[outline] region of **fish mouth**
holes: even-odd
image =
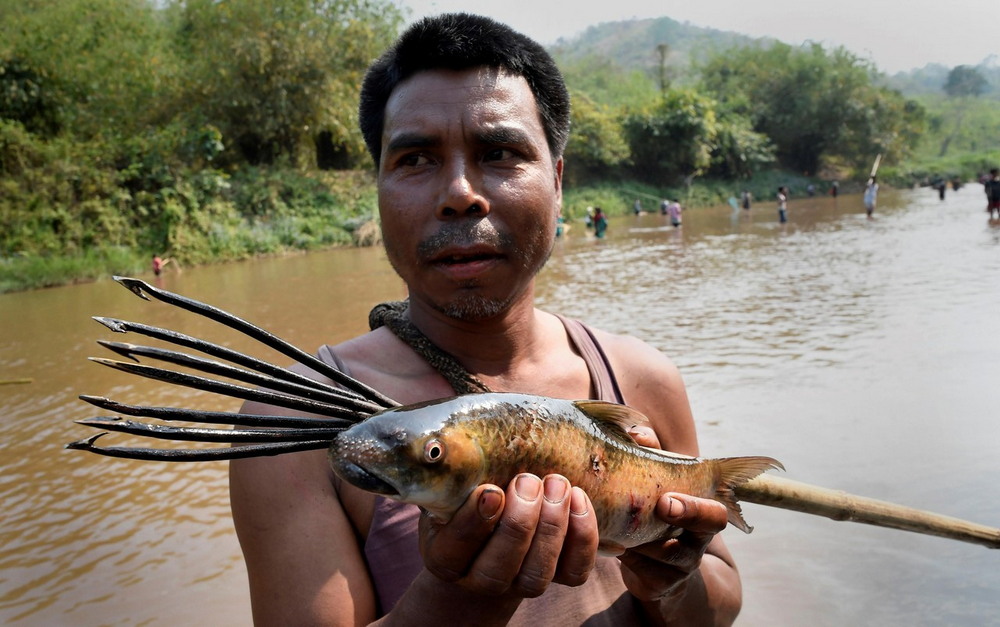
[[[351,462],[345,462],[340,464],[338,469],[343,479],[347,480],[351,484],[360,489],[377,494],[393,497],[394,496],[399,496],[399,492],[395,487],[358,464]]]

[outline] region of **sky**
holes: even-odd
[[[462,11],[483,14],[503,22],[545,44],[555,43],[560,37],[570,38],[595,24],[639,18],[669,17],[681,22],[759,37],[768,36],[793,45],[812,40],[829,46],[842,46],[864,59],[871,59],[880,70],[891,74],[937,63],[950,68],[960,64],[977,65],[993,54],[1000,56],[1000,3],[995,0],[829,0],[820,3],[809,0],[568,0],[394,0],[397,5],[410,10],[412,20],[443,12]]]

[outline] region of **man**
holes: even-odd
[[[871,218],[876,207],[879,187],[875,176],[873,174],[867,182],[865,191],[863,195],[863,201],[866,211],[867,217]]]
[[[616,396],[648,416],[651,424],[632,429],[640,442],[696,455],[697,441],[684,386],[672,362],[637,339],[584,329],[533,307],[534,278],[551,252],[561,199],[562,154],[569,128],[569,98],[553,60],[534,42],[488,19],[465,15],[447,15],[418,22],[369,71],[362,89],[361,126],[377,167],[380,214],[388,259],[409,287],[407,321],[488,388],[572,399]],[[716,533],[726,526],[726,509],[717,502],[676,494],[662,495],[656,513],[679,530],[677,537],[632,549],[617,557],[597,556],[597,524],[587,495],[560,476],[518,476],[507,486],[479,486],[449,522],[433,519],[412,507],[368,494],[335,479],[322,451],[231,462],[231,496],[234,519],[247,564],[255,622],[260,625],[353,625],[374,622],[426,625],[730,624],[740,606],[740,583],[731,556]],[[400,402],[412,403],[456,394],[444,377],[385,326],[319,353],[325,359]],[[282,410],[248,403],[244,411],[276,413]],[[593,348],[605,351],[604,370]]]
[[[993,219],[995,213],[997,219],[1000,219],[1000,169],[996,168],[991,168],[989,178],[985,179],[984,186],[988,201],[987,208],[990,219]]]

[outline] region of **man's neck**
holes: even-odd
[[[538,316],[531,299],[527,298],[498,315],[485,320],[467,321],[452,318],[421,303],[411,300],[409,312],[410,321],[439,348],[455,357],[470,373],[483,376],[504,378],[515,377],[519,364],[536,360],[541,347],[541,332]]]

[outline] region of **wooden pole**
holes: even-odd
[[[876,157],[875,161],[871,170],[870,177],[875,177],[879,168],[882,157],[882,155],[880,152]]]
[[[838,521],[850,521],[947,538],[986,546],[990,548],[1000,548],[1000,529],[986,526],[955,518],[887,502],[823,488],[779,477],[763,475],[734,490],[739,500],[826,517]]]
[[[30,378],[21,378],[17,379],[10,379],[0,380],[0,385],[25,384],[32,383],[34,379]]]

